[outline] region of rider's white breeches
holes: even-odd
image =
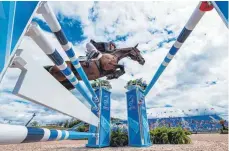
[[[90,54],[92,52],[99,52],[99,54],[97,58],[93,58],[96,59],[100,59],[102,56],[102,52],[101,54],[93,44],[89,42],[89,43],[86,44],[86,49],[88,50],[85,52]]]
[[[90,42],[86,44],[87,53],[95,52],[99,52],[98,51],[95,46],[91,43]]]

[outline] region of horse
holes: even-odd
[[[113,52],[109,53],[105,52],[100,52],[102,53],[102,57],[98,60],[92,59],[88,61],[84,56],[79,57],[79,61],[87,76],[89,80],[95,80],[102,77],[107,77],[107,80],[116,79],[118,78],[125,73],[124,67],[123,65],[119,65],[118,62],[122,59],[126,57],[128,57],[133,60],[138,62],[139,64],[144,65],[145,61],[137,47],[139,45],[137,44],[136,46],[132,47],[116,49]],[[58,68],[57,66],[44,66],[45,69],[55,78],[64,86],[69,90],[74,89],[74,87],[66,78],[61,72]],[[81,78],[74,67],[70,61],[65,61],[70,69],[71,69],[79,81]]]

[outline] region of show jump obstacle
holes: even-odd
[[[149,84],[146,89],[144,93],[140,87],[131,87],[127,93],[127,100],[128,130],[129,146],[150,146],[151,144],[149,137],[149,129],[147,117],[145,101],[145,97],[149,92],[156,82],[169,63],[173,58],[184,42],[191,33],[206,11],[212,10],[214,6],[228,28],[228,2],[200,2],[196,8],[183,29],[178,37],[176,41],[166,56]]]
[[[152,144],[150,139],[150,135],[149,130],[148,121],[146,109],[145,99],[144,95],[144,91],[142,91],[140,87],[136,86],[129,89],[130,90],[126,93],[127,99],[127,105],[128,125],[128,140],[129,146],[142,147],[151,146]]]
[[[25,27],[23,34],[30,37],[52,61],[86,100],[90,106],[91,109],[86,106],[56,80],[41,66],[36,63],[31,57],[29,51],[17,49],[12,57],[10,65],[11,68],[19,68],[21,72],[13,92],[16,95],[31,101],[62,113],[73,117],[90,124],[89,133],[69,131],[52,130],[37,128],[32,128],[21,126],[6,125],[2,124],[0,126],[0,144],[21,143],[25,143],[39,141],[70,139],[88,138],[88,142],[87,147],[104,147],[110,145],[110,92],[102,88],[97,89],[95,93],[76,56],[71,44],[67,39],[63,31],[52,10],[49,6],[47,2],[15,2],[21,6],[27,6],[31,4],[35,5],[31,14],[35,13],[33,11],[40,13],[44,18],[51,29],[74,66],[84,82],[90,93],[87,92],[75,76],[71,70],[66,64],[63,58],[53,45],[49,41],[45,36],[37,23],[29,21]],[[9,2],[0,2],[4,7],[12,4]],[[16,10],[23,8],[15,8]],[[32,15],[28,18],[34,17]],[[38,77],[35,75],[39,73]],[[55,94],[55,96],[51,95]]]
[[[13,94],[46,107],[52,109],[80,120],[91,125],[88,133],[62,130],[51,130],[43,128],[36,128],[14,125],[0,124],[0,144],[10,144],[57,140],[71,139],[88,138],[88,142],[87,147],[102,147],[109,146],[110,142],[110,92],[101,88],[93,90],[86,75],[83,70],[76,55],[71,43],[67,39],[56,17],[47,2],[0,2],[0,22],[2,33],[0,36],[0,60],[4,60],[4,65],[0,64],[0,82],[8,68],[18,68],[21,72],[14,89]],[[197,24],[206,11],[211,11],[214,7],[228,28],[228,2],[200,2],[178,37],[177,40],[169,51],[144,93],[139,87],[133,87],[126,93],[127,97],[128,128],[129,146],[143,147],[151,145],[148,122],[146,111],[145,97],[149,92],[158,79]],[[64,87],[40,65],[33,60],[28,49],[18,49],[22,39],[25,35],[30,37],[52,61],[79,92],[90,106],[90,108],[82,102]],[[41,14],[54,34],[80,76],[90,93],[87,92],[64,61],[63,57],[60,54],[44,35],[37,22],[31,22],[36,13]],[[55,97],[51,96],[55,93]]]

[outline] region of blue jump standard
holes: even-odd
[[[145,99],[143,90],[139,87],[138,86],[134,86],[130,88],[128,92],[126,92],[127,100],[127,105],[128,125],[128,133],[129,143],[128,141],[129,146],[138,147],[144,147],[151,146],[152,144],[150,138],[149,128],[147,115],[146,110]]]
[[[90,125],[89,130],[90,133],[97,133],[97,135],[96,137],[92,137],[88,139],[88,143],[85,147],[96,148],[106,147],[110,146],[110,130],[111,132],[110,125],[110,95],[111,93],[107,90],[103,88],[98,88],[100,89],[96,89],[95,92],[98,98],[99,98],[99,102],[96,105],[98,106],[99,110],[92,110],[92,112],[98,116],[100,120],[99,126],[97,127]]]

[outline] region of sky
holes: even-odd
[[[146,61],[143,66],[131,60],[126,58],[119,62],[125,66],[126,73],[118,79],[110,80],[112,86],[111,105],[111,117],[126,119],[127,114],[126,107],[126,99],[125,92],[127,91],[124,87],[128,81],[141,77],[149,83],[157,69],[196,7],[198,2],[194,1],[186,2],[179,1],[175,2],[160,2],[155,2],[49,2],[55,13],[67,37],[73,43],[77,56],[85,55],[85,49],[86,43],[93,39],[96,41],[112,41],[116,43],[117,47],[130,47],[139,43],[139,49]],[[228,30],[215,10],[210,11],[205,14],[196,27],[147,96],[146,99],[148,118],[175,116],[185,116],[182,109],[189,115],[214,114],[218,114],[227,119],[228,105]],[[20,73],[18,69],[9,69],[6,74],[0,87],[0,123],[4,123],[25,124],[35,112],[38,115],[33,119],[44,124],[70,119],[70,117],[35,104],[10,94]],[[19,47],[30,51],[31,56],[41,65],[51,64],[51,61],[43,54],[38,46],[28,37],[24,37]],[[36,14],[33,20],[39,23],[40,27],[44,30],[45,34],[55,47],[59,50],[61,50],[61,46],[50,31],[42,16]],[[78,97],[77,93],[74,89],[72,93]],[[63,57],[67,59],[66,55],[61,51]],[[166,112],[170,114],[163,114],[157,115],[162,112]]]

